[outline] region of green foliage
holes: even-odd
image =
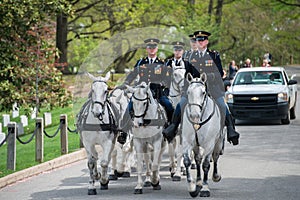
[[[153,26],[160,28],[174,27],[176,31],[185,33],[187,35],[192,33],[197,30],[207,30],[211,32],[210,43],[210,48],[221,52],[224,67],[232,59],[236,60],[238,64],[249,57],[257,66],[261,64],[262,57],[268,50],[274,57],[272,65],[284,65],[290,61],[290,56],[293,56],[294,63],[300,63],[300,56],[295,52],[299,52],[299,12],[299,4],[294,0],[289,0],[281,1],[275,0],[261,1],[257,0],[249,1],[244,0],[238,1],[223,1],[221,17],[221,24],[216,24],[217,16],[216,11],[219,1],[202,1],[198,0],[194,1],[173,1],[159,0],[154,2],[129,0],[115,0],[110,3],[101,1],[95,7],[84,12],[86,14],[78,13],[76,20],[72,20],[69,25],[71,29],[68,36],[72,41],[70,46],[69,55],[69,63],[73,64],[83,63],[85,56],[89,54],[82,51],[92,51],[89,44],[79,43],[78,40],[83,37],[89,37],[91,44],[94,39],[99,43],[112,37],[116,34],[132,29]],[[114,68],[133,66],[136,61],[143,55],[144,51],[139,51],[135,53],[131,60],[124,59],[123,63],[116,62]],[[74,9],[78,10],[92,3],[94,1],[86,0],[74,5]],[[73,55],[73,47],[81,50],[80,54]],[[119,54],[129,57],[134,54],[125,55],[126,50],[122,49],[120,44],[119,49],[125,51]],[[209,2],[212,2],[212,14],[208,13]],[[72,29],[75,27],[80,27],[80,29]],[[93,18],[86,17],[91,15]],[[73,45],[73,41],[77,41]]]
[[[58,0],[50,2],[46,0],[25,0],[21,1],[5,0],[0,3],[0,28],[2,31],[0,35],[1,48],[0,49],[0,111],[11,109],[12,104],[16,102],[26,109],[36,106],[65,106],[69,104],[72,96],[63,88],[63,83],[60,78],[61,74],[56,69],[54,64],[57,53],[55,46],[55,26],[54,21],[56,12],[62,12],[71,13],[69,4],[63,1]]]

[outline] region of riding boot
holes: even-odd
[[[169,143],[173,140],[176,135],[177,131],[177,129],[181,121],[181,113],[177,114],[174,112],[172,119],[172,123],[166,128],[163,130],[163,134],[166,139],[167,139]]]
[[[232,142],[233,145],[238,145],[239,141],[239,135],[240,135],[235,129],[234,121],[233,120],[231,114],[226,114],[225,124],[227,127],[227,140],[230,144]]]

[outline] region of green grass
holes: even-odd
[[[38,164],[35,160],[35,137],[30,143],[26,144],[22,144],[18,141],[16,141],[16,171],[11,170],[7,170],[7,144],[0,146],[0,178],[12,173],[31,167]],[[74,125],[74,115],[72,107],[66,108],[56,108],[51,111],[52,119],[52,124],[45,128],[45,130],[49,135],[53,135],[59,127],[60,119],[60,114],[66,114],[68,118],[68,126],[71,130],[75,130],[76,128]],[[49,138],[44,134],[44,162],[48,161],[61,156],[60,137],[60,132],[53,138]],[[68,131],[68,145],[69,153],[73,152],[80,149],[80,139],[78,134],[72,133]],[[28,123],[28,127],[24,128],[25,135],[20,137],[21,141],[26,141],[30,138],[34,131],[35,127],[35,120],[30,119]],[[13,121],[19,122],[19,117],[10,120]],[[7,133],[7,128],[3,128],[3,132]]]
[[[34,166],[41,163],[35,161],[35,137],[30,143],[26,144],[22,144],[18,141],[16,141],[16,171],[11,170],[7,170],[7,144],[2,145],[0,148],[0,178],[21,170]],[[48,135],[53,135],[59,127],[61,113],[62,114],[66,114],[68,119],[68,127],[72,130],[76,130],[75,123],[75,113],[79,113],[78,112],[80,108],[74,108],[72,106],[64,108],[55,108],[51,110],[43,109],[40,110],[39,117],[43,117],[43,112],[50,112],[52,116],[52,124],[44,128]],[[60,132],[53,138],[49,138],[44,134],[44,162],[48,161],[61,156],[60,137]],[[69,153],[73,152],[80,149],[80,139],[78,134],[72,133],[68,131],[68,145]],[[27,141],[33,133],[35,129],[35,119],[28,118],[28,126],[24,127],[24,135],[19,138],[23,141]],[[69,88],[71,86],[76,86],[75,81],[76,75],[68,75],[63,77],[66,84],[65,88]],[[113,81],[109,80],[108,85],[112,87],[116,84],[120,84],[118,81],[123,78],[124,78],[124,74],[114,74]],[[84,99],[79,99],[76,101],[76,105],[81,105],[84,103]],[[20,122],[20,117],[15,118],[11,118],[9,121]],[[7,134],[7,129],[5,126],[1,131]],[[6,113],[0,113],[0,121],[3,122],[2,115]],[[21,109],[20,111],[20,116],[24,113]],[[10,112],[5,114],[11,114]]]

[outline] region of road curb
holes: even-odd
[[[86,158],[86,153],[85,149],[81,149],[81,150],[66,155],[60,156],[60,157],[32,167],[14,173],[1,178],[0,179],[0,189],[4,187],[29,177],[37,175],[46,171],[52,170],[61,167],[65,165],[70,164],[75,162]]]

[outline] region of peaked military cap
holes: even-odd
[[[146,43],[146,47],[149,48],[156,48],[158,44],[160,41],[159,39],[154,38],[150,38],[145,40],[144,39],[144,43]]]
[[[189,37],[191,41],[196,41],[196,38],[194,34],[190,34]]]
[[[203,41],[207,39],[208,39],[208,38],[211,34],[211,33],[204,31],[196,31],[195,33],[194,31],[194,35],[197,41]]]
[[[179,41],[176,41],[171,43],[173,46],[174,50],[182,50],[185,45],[185,43]]]

